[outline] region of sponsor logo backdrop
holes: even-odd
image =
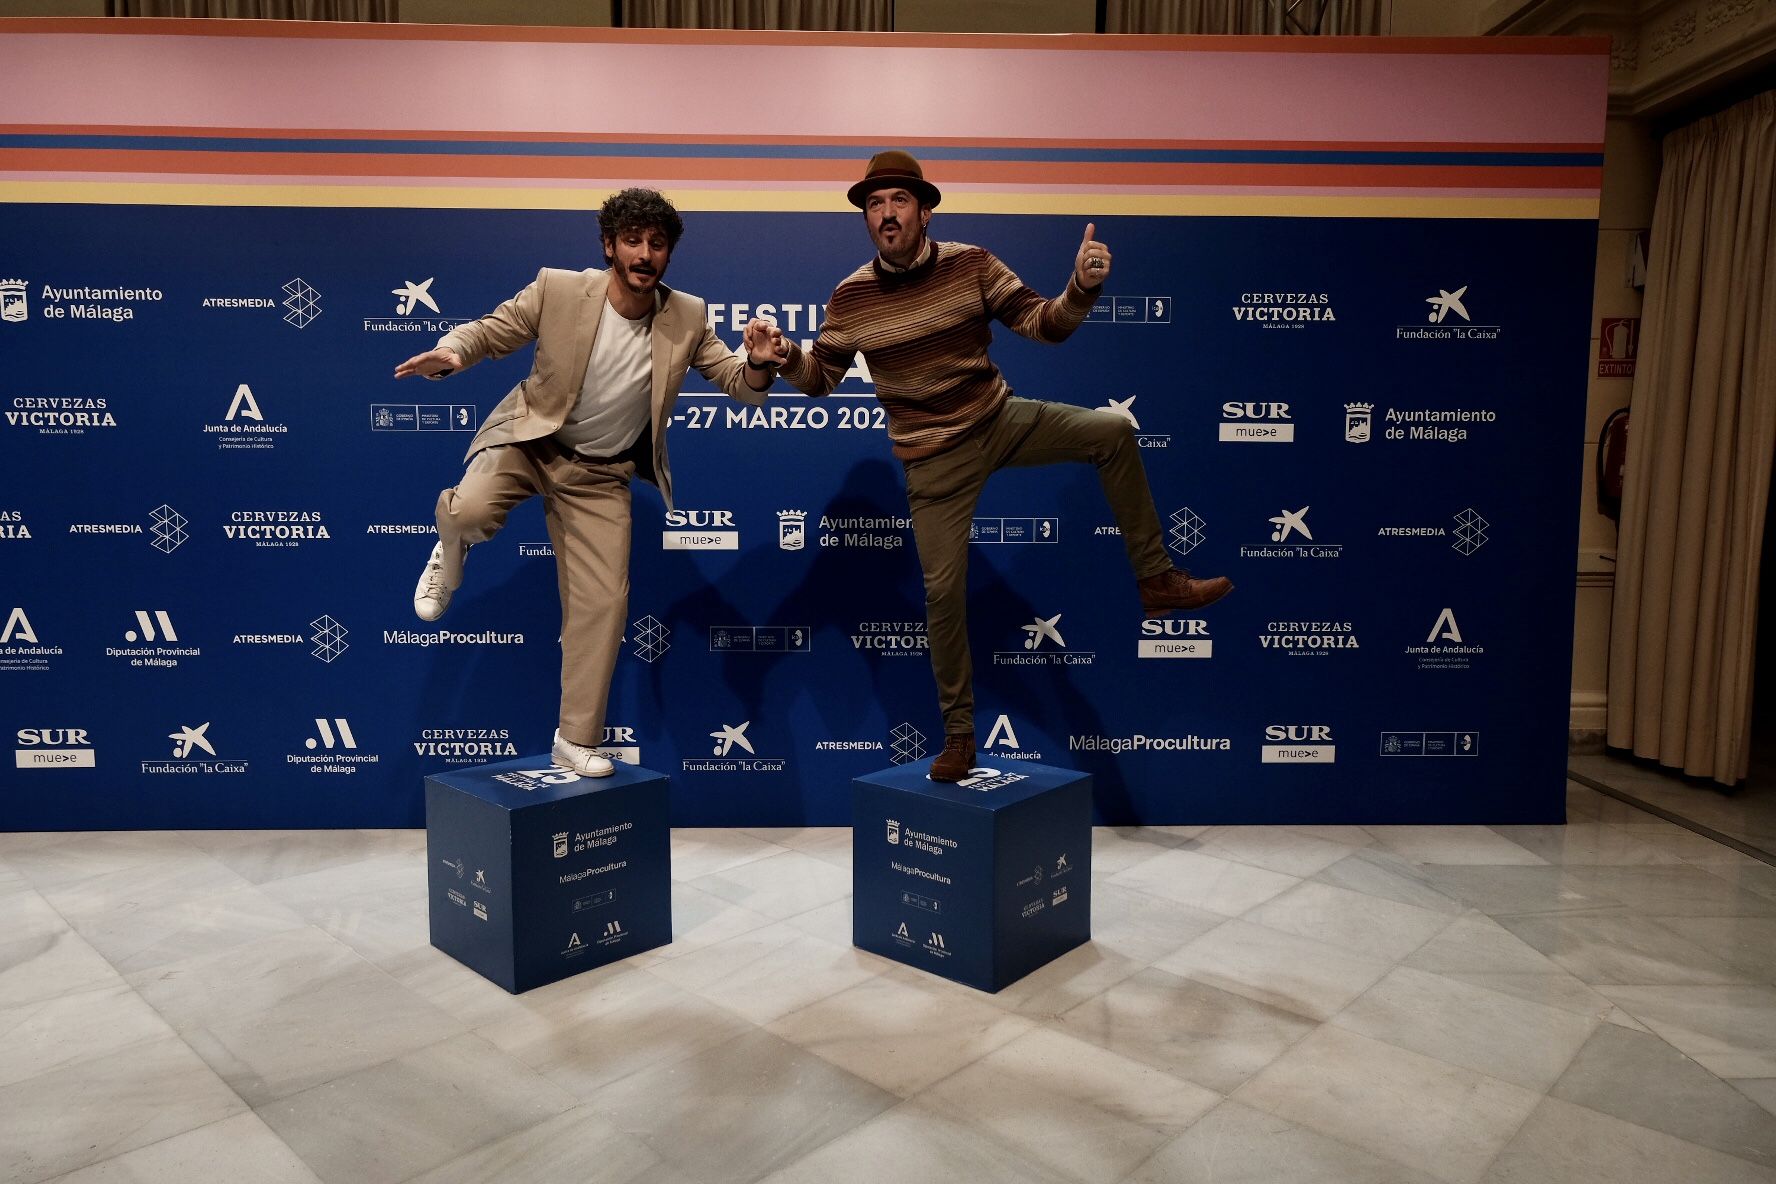
[[[1090,467],[1003,471],[981,498],[970,556],[970,615],[982,766],[1038,759],[1094,774],[1099,820],[1121,823],[1543,821],[1561,817],[1578,464],[1594,221],[1569,204],[1545,215],[1439,217],[1399,204],[1272,216],[1180,206],[1159,216],[1114,197],[1012,214],[959,183],[932,225],[939,238],[986,244],[1038,291],[1059,291],[1088,216],[1115,253],[1115,270],[1092,318],[1059,348],[997,332],[993,354],[1020,396],[1065,401],[1132,420],[1176,561],[1238,583],[1233,598],[1199,614],[1144,624],[1122,546]],[[422,775],[547,750],[560,664],[554,560],[536,501],[468,557],[466,582],[441,622],[413,618],[412,584],[433,540],[430,513],[482,415],[527,373],[529,351],[440,383],[390,380],[392,366],[553,266],[597,263],[595,218],[583,210],[245,205],[80,204],[10,187],[0,257],[7,299],[0,334],[0,526],[0,706],[17,757],[5,771],[0,828],[408,826],[423,820]],[[904,486],[865,372],[819,402],[779,385],[762,411],[725,400],[692,373],[670,433],[678,509],[636,483],[630,608],[605,741],[613,752],[670,775],[676,825],[846,823],[851,778],[941,746]],[[705,298],[725,341],[756,311],[811,341],[833,284],[870,253],[860,217],[835,212],[824,187],[810,208],[714,209],[691,194],[669,282]],[[832,177],[850,177],[867,148],[829,151]],[[929,149],[934,180],[971,174]],[[592,205],[617,181],[589,180]],[[1092,164],[1056,175],[1089,183]]]

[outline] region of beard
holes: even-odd
[[[875,241],[879,251],[884,259],[898,267],[909,267],[923,249],[925,241],[924,228],[915,223],[910,226],[900,223],[898,219],[887,219],[877,227]],[[884,238],[884,232],[892,228],[898,229],[894,242],[891,246]]]

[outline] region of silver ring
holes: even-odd
[[[1095,257],[1087,261],[1087,270],[1097,271],[1102,270],[1104,266],[1103,260]]]

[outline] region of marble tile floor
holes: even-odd
[[[770,1184],[846,1182],[1546,1184],[1776,1181],[1776,884],[1768,866],[1573,782],[1567,827],[1159,827],[1095,832],[1094,941],[995,996],[955,986],[849,946],[848,832],[831,828],[675,831],[675,944],[514,998],[427,945],[422,836],[412,832],[0,834],[0,1184],[196,1182]]]

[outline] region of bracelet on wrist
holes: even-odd
[[[750,369],[758,371],[773,371],[779,368],[781,364],[774,360],[760,363],[748,356],[746,360],[746,364]]]

